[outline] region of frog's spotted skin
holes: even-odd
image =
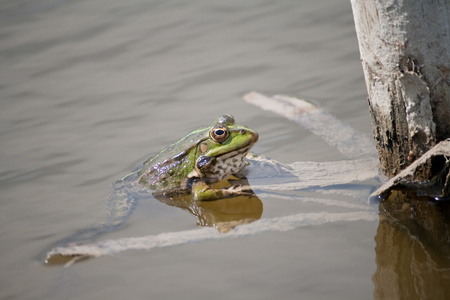
[[[185,137],[164,149],[156,156],[146,161],[139,173],[139,183],[159,193],[169,194],[178,193],[192,193],[195,200],[215,200],[232,194],[211,189],[210,184],[220,181],[238,172],[246,165],[245,156],[258,139],[258,133],[244,126],[235,124],[234,118],[229,115],[221,115],[212,126],[199,129],[190,133]]]
[[[218,157],[210,165],[207,170],[205,168],[204,172],[208,174],[205,181],[212,182],[217,182],[227,178],[230,175],[238,173],[246,164],[245,157],[251,147],[247,147],[240,149]],[[193,171],[195,172],[190,176],[198,176],[197,172]]]

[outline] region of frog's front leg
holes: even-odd
[[[249,186],[239,185],[233,185],[229,187],[223,188],[216,188],[212,187],[203,181],[195,181],[192,186],[192,193],[194,200],[203,201],[210,201],[240,196],[246,196],[250,197],[254,195]]]

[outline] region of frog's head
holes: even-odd
[[[198,144],[197,148],[199,155],[195,163],[195,169],[199,177],[204,178],[210,182],[216,182],[224,179],[229,176],[238,172],[246,165],[245,157],[254,144],[258,141],[258,134],[253,130],[244,126],[235,124],[234,118],[230,115],[223,115],[218,118],[214,124],[209,130],[209,137]]]

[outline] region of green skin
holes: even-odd
[[[147,160],[138,172],[139,178],[139,183],[144,185],[155,191],[156,195],[169,196],[176,194],[192,194],[194,200],[213,200],[247,194],[235,187],[218,189],[213,188],[213,184],[225,179],[241,170],[246,164],[244,157],[258,139],[258,134],[247,127],[235,124],[233,116],[228,115],[221,115],[212,126],[190,132],[187,136],[165,148],[157,155]]]

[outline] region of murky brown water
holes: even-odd
[[[364,133],[371,135],[365,88],[349,1],[139,1],[61,1],[0,1],[0,198],[0,298],[5,299],[122,299],[370,299],[385,292],[385,282],[402,274],[397,268],[389,269],[390,277],[380,273],[382,254],[393,248],[401,254],[408,242],[392,246],[388,241],[399,233],[383,233],[387,223],[360,221],[301,227],[294,230],[141,251],[132,251],[79,263],[68,268],[45,266],[40,255],[57,241],[80,229],[105,219],[105,203],[112,182],[126,174],[151,154],[193,129],[212,122],[220,113],[232,113],[237,120],[260,132],[260,140],[253,150],[284,162],[342,160],[343,156],[318,137],[293,123],[243,102],[242,95],[253,90],[271,94],[281,93],[315,100],[325,109]],[[106,236],[110,238],[155,234],[196,228],[196,218],[184,210],[154,200],[142,202],[124,228]],[[263,207],[261,219],[287,215],[294,212],[344,211],[316,203],[301,204],[261,197]],[[426,272],[439,281],[430,291],[437,291],[434,300],[448,296],[448,267],[445,259]],[[422,276],[409,276],[414,284],[394,295],[412,295],[423,286],[431,287],[429,282],[414,283],[415,278],[427,279]],[[323,198],[335,195],[311,195]]]

